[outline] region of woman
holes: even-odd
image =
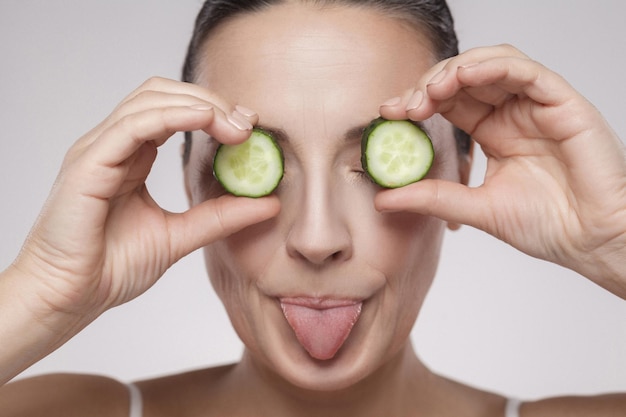
[[[132,388],[102,377],[53,375],[15,382],[0,389],[0,404],[5,414],[128,415],[129,398],[142,399],[144,415],[462,415],[501,416],[518,408],[511,400],[450,381],[429,371],[415,355],[408,337],[435,273],[443,231],[463,223],[478,227],[529,254],[571,268],[619,296],[625,297],[626,164],[621,143],[594,108],[556,75],[509,46],[475,49],[458,56],[451,21],[444,2],[286,2],[247,8],[255,2],[209,2],[201,12],[184,74],[194,85],[159,79],[148,81],[121,103],[110,117],[78,141],[68,153],[49,201],[18,259],[0,279],[0,316],[14,318],[0,329],[8,343],[0,353],[0,374],[4,383],[73,336],[104,311],[144,293],[177,259],[203,246],[210,278],[247,350],[239,364],[141,382]],[[382,192],[364,176],[360,164],[359,131],[379,114],[387,118],[421,120],[433,138],[437,157],[428,179],[401,189]],[[226,195],[211,177],[211,158],[217,144],[244,142],[254,124],[276,132],[285,153],[285,178],[274,196],[251,201]],[[164,212],[152,200],[143,185],[159,146],[175,131],[190,131],[185,158],[185,185],[192,208],[181,216]],[[626,405],[623,394],[590,398],[560,398],[522,405],[521,415],[619,415]],[[466,188],[471,157],[463,137],[452,125],[470,133],[486,152],[490,164],[483,188]]]

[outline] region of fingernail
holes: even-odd
[[[445,77],[447,73],[447,71],[446,70],[442,70],[431,79],[427,84],[428,85],[435,85],[441,82]]]
[[[398,96],[390,99],[384,102],[381,106],[394,106],[400,103],[402,99]]]
[[[424,95],[422,91],[421,90],[417,90],[411,97],[408,103],[407,104],[406,109],[407,111],[412,110],[419,108],[423,101]]]
[[[192,109],[200,111],[206,111],[213,110],[213,106],[212,106],[208,104],[195,104],[197,105],[188,106]]]
[[[234,126],[240,130],[252,130],[253,128],[252,124],[246,119],[244,115],[235,110],[231,114],[227,116],[227,120]]]
[[[257,113],[254,111],[245,107],[240,105],[236,105],[235,108],[236,111],[243,115],[247,117],[251,117],[256,116]]]

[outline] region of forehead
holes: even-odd
[[[434,55],[429,41],[419,30],[402,20],[388,16],[382,12],[370,7],[339,5],[324,7],[307,3],[289,2],[285,4],[270,6],[261,11],[244,13],[226,21],[217,27],[204,45],[204,59],[197,69],[200,83],[229,94],[236,93],[249,86],[261,83],[282,92],[294,88],[308,88],[329,90],[328,86],[333,83],[352,84],[370,82],[373,77],[379,77],[378,82],[369,84],[369,89],[389,89],[392,80],[406,88],[412,87],[419,75],[434,63]]]

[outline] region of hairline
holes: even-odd
[[[428,23],[426,19],[411,13],[407,13],[400,5],[386,5],[379,3],[356,3],[349,0],[266,0],[262,3],[254,5],[247,9],[239,10],[217,20],[216,24],[203,30],[198,43],[190,46],[188,50],[194,49],[193,59],[189,59],[189,50],[185,63],[183,71],[183,81],[194,83],[198,83],[201,73],[198,69],[198,64],[206,59],[207,50],[206,45],[210,39],[212,33],[230,21],[244,16],[261,12],[271,7],[291,3],[308,4],[322,8],[333,6],[341,6],[375,10],[405,25],[416,33],[418,41],[428,41],[427,48],[431,53],[431,57],[436,61],[449,58],[449,48],[438,47],[437,43],[436,32]],[[465,156],[470,153],[471,141],[468,134],[454,126],[454,138],[459,156]],[[186,166],[189,160],[191,151],[191,132],[184,132],[185,141],[182,158],[183,166]],[[196,35],[194,31],[194,39]]]

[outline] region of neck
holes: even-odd
[[[246,386],[246,391],[255,394],[248,397],[258,399],[254,405],[256,411],[268,409],[269,415],[278,416],[314,416],[323,415],[328,417],[354,415],[364,416],[401,415],[408,410],[416,411],[427,405],[430,391],[436,378],[418,359],[411,345],[407,343],[394,357],[369,376],[350,387],[339,391],[311,391],[294,386],[258,363],[246,352],[235,373],[239,389]]]

